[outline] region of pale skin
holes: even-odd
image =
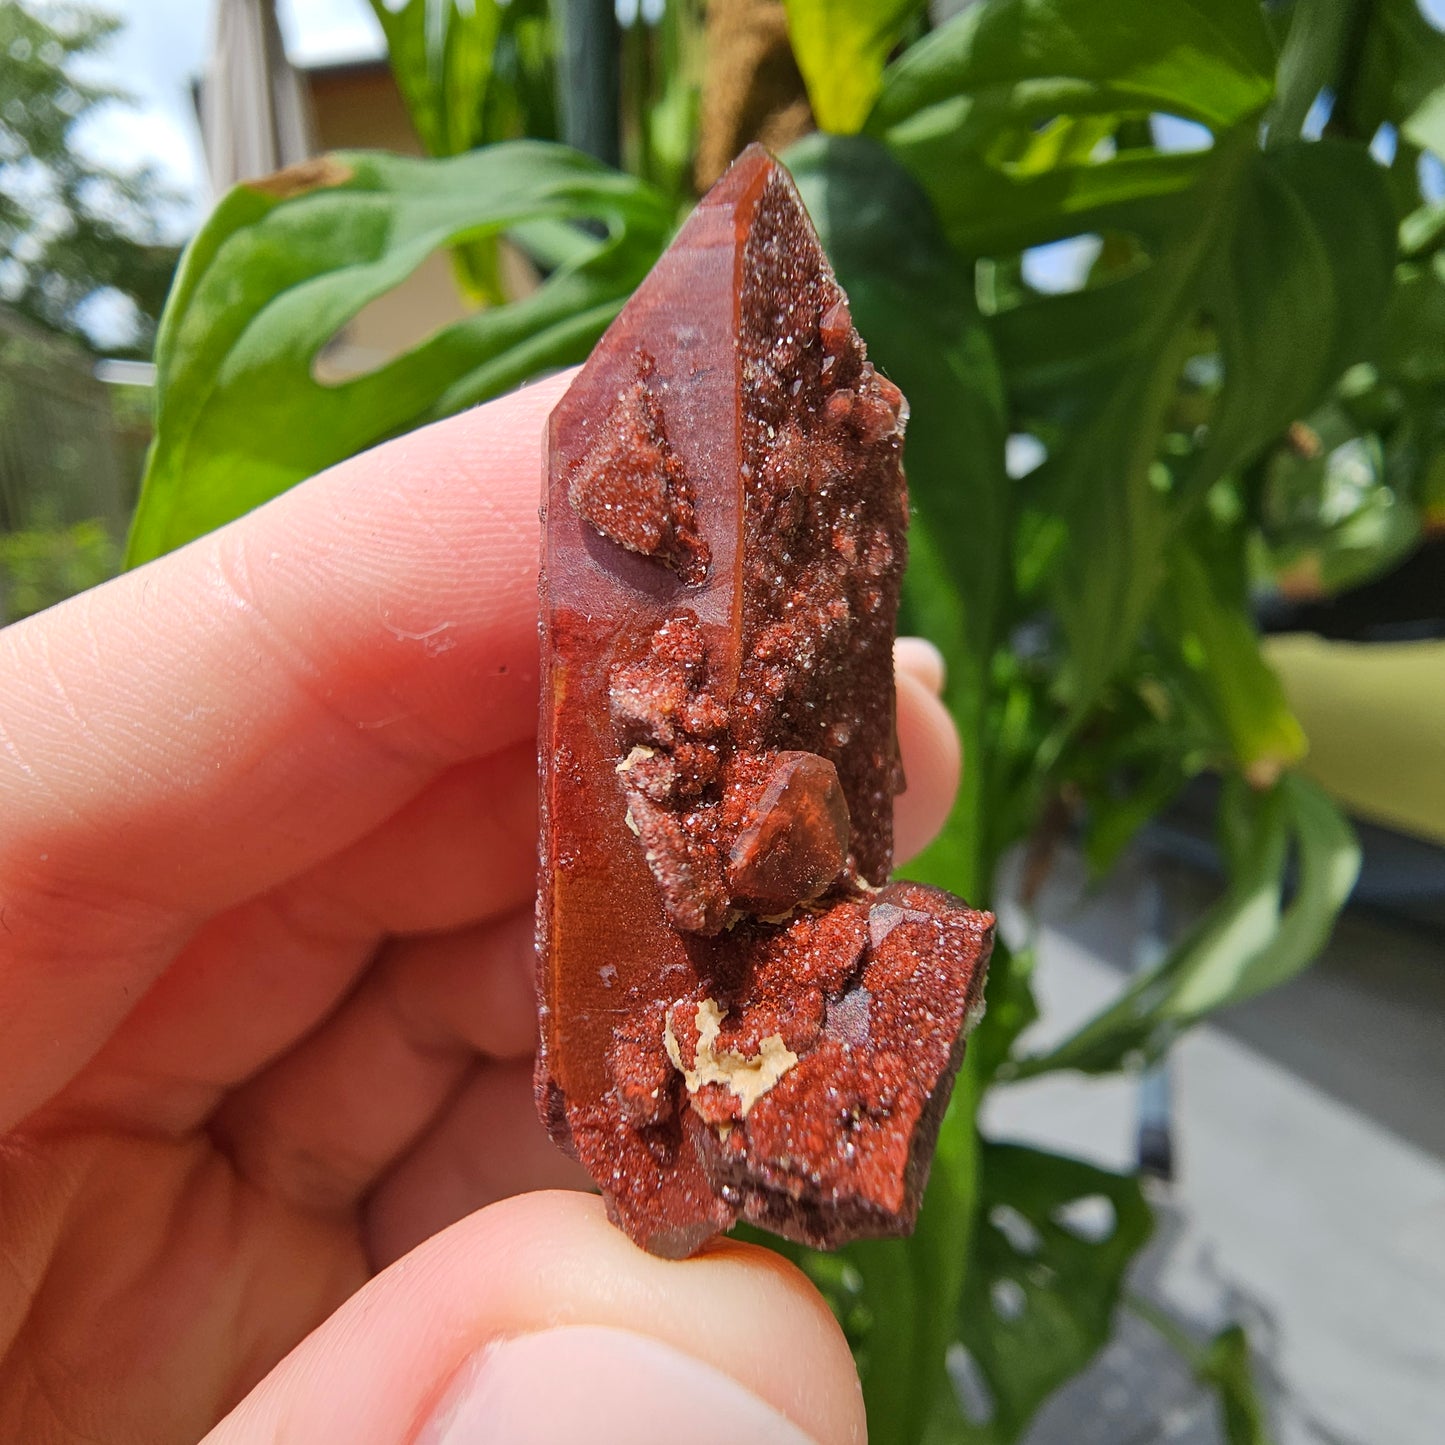
[[[555,380],[385,446],[330,471],[202,541],[0,634],[0,1439],[30,1442],[184,1443],[413,1445],[467,1361],[492,1342],[565,1326],[601,1326],[649,1337],[700,1362],[823,1445],[864,1439],[861,1399],[845,1342],[812,1286],[770,1252],[721,1240],[685,1264],[653,1260],[618,1233],[538,1125],[532,1102],[531,904],[535,880],[536,512],[543,422],[563,383]],[[940,826],[958,781],[958,742],[939,701],[940,663],[927,645],[899,645],[900,734],[910,786],[897,805],[900,852],[916,851]],[[645,1438],[609,1417],[594,1438]],[[487,1439],[532,1439],[498,1425]]]

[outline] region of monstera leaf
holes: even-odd
[[[187,251],[157,340],[158,427],[130,540],[128,562],[143,562],[239,515],[304,478],[392,435],[507,390],[540,371],[580,361],[660,253],[671,229],[671,211],[648,187],[562,148],[542,143],[516,142],[446,160],[420,161],[376,153],[341,153],[230,192]],[[461,319],[363,375],[330,383],[316,374],[323,351],[366,304],[397,286],[436,250],[530,221],[601,222],[602,236],[575,230],[571,254],[532,295]]]
[[[1200,6],[1185,0],[1133,0],[1101,10],[1083,0],[999,0],[967,9],[892,66],[870,124],[931,196],[947,239],[964,254],[993,256],[1087,232],[1108,239],[1129,262],[1102,266],[1092,283],[1063,295],[1030,295],[991,318],[1016,426],[1042,436],[1050,455],[1030,487],[1041,513],[1056,517],[1066,542],[1048,576],[1052,602],[1069,644],[1075,717],[1081,717],[1135,641],[1156,593],[1167,540],[1214,480],[1250,459],[1323,397],[1348,365],[1369,356],[1388,297],[1394,258],[1393,205],[1380,171],[1359,146],[1292,144],[1259,151],[1255,130],[1274,88],[1274,48],[1256,0]],[[1172,430],[1181,370],[1201,348],[1212,353],[1224,377],[1208,425],[1165,470],[1160,454]],[[1113,142],[1132,118],[1157,112],[1190,119],[1216,133],[1212,151],[1179,153]]]
[[[1027,411],[1020,421],[1050,438],[1050,457],[1031,481],[1041,509],[1058,517],[1068,541],[1047,583],[1069,643],[1077,707],[1086,707],[1134,643],[1159,586],[1166,543],[1215,481],[1246,462],[1325,396],[1347,366],[1370,355],[1392,284],[1394,241],[1389,196],[1377,167],[1357,148],[1326,142],[1259,151],[1238,135],[1214,154],[1197,184],[1165,205],[1151,200],[1115,210],[1114,222],[1147,239],[1152,259],[1138,272],[1070,294],[1034,298],[994,318],[994,331],[1008,384]],[[1181,373],[1203,344],[1223,378],[1205,427],[1183,435],[1174,419]],[[1165,444],[1177,432],[1181,444],[1166,466]]]
[[[985,1142],[980,1148],[977,1211],[966,1285],[956,1323],[954,1366],[959,1393],[942,1404],[930,1439],[980,1445],[1008,1445],[1016,1439],[1052,1391],[1085,1367],[1108,1339],[1126,1268],[1151,1233],[1152,1218],[1136,1178],[1116,1175],[1076,1160],[1013,1144]]]
[[[1198,155],[1131,151],[1115,154],[1110,138],[1121,117],[1166,112],[1221,132],[1259,113],[1273,92],[1274,55],[1257,0],[1225,0],[1205,6],[1186,0],[1122,0],[1102,7],[1090,0],[998,0],[973,6],[911,49],[891,67],[867,129],[883,138],[932,195],[949,239],[966,253],[989,255],[1088,229],[1087,215],[1110,206],[1177,194],[1199,176],[1202,164]]]

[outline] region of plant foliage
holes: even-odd
[[[76,141],[84,125],[129,99],[124,93],[86,80],[86,64],[118,30],[120,22],[100,11],[74,5],[41,7],[30,0],[11,0],[0,7],[0,299],[32,322],[93,347],[146,353],[175,268],[178,249],[165,238],[165,218],[172,199],[152,167],[117,168],[94,161]],[[114,303],[115,317],[105,324],[92,305],[103,293]]]
[[[979,1135],[976,1112],[987,1089],[1053,1070],[1114,1071],[1156,1057],[1191,1023],[1294,975],[1319,951],[1352,885],[1358,856],[1347,822],[1296,770],[1307,742],[1260,650],[1251,591],[1276,573],[1322,588],[1388,567],[1445,506],[1445,41],[1411,1],[979,0],[936,27],[915,0],[786,0],[789,34],[819,130],[786,155],[878,362],[911,397],[908,469],[917,514],[904,593],[908,622],[941,644],[969,768],[950,826],[915,871],[986,900],[1002,852],[1074,815],[1098,870],[1196,773],[1221,775],[1219,831],[1230,877],[1218,903],[1161,963],[1047,1053],[1029,1049],[1031,956],[1000,947],[914,1239],[861,1245],[835,1257],[790,1250],[826,1293],[856,1349],[875,1443],[1013,1442],[1051,1390],[1087,1364],[1107,1336],[1124,1271],[1150,1229],[1138,1181]],[[160,424],[129,552],[134,563],[176,546],[364,447],[583,356],[670,238],[699,120],[693,79],[705,38],[693,0],[673,0],[626,30],[623,131],[632,174],[615,173],[553,145],[556,102],[545,81],[557,40],[540,5],[376,0],[402,90],[432,161],[351,153],[230,193],[189,250],[159,334]],[[460,248],[484,308],[365,375],[334,384],[318,377],[318,357],[354,315],[440,248]],[[1225,1332],[1197,1366],[1222,1392],[1232,1439],[1264,1439],[1242,1336]],[[504,239],[534,261],[541,284],[508,297],[494,262]],[[1008,467],[1009,437],[1031,444],[1039,465]]]
[[[96,585],[113,575],[119,559],[117,543],[99,520],[88,520],[68,525],[36,526],[0,534],[0,625],[19,620]]]
[[[348,153],[230,192],[186,254],[156,347],[159,382],[157,434],[128,551],[131,564],[149,559],[276,494],[330,464],[400,432],[505,391],[538,372],[582,360],[660,251],[671,228],[671,212],[645,185],[552,144],[516,140],[442,160],[421,161],[376,153]],[[544,220],[601,221],[602,236],[572,229],[547,281],[526,298],[480,310],[369,373],[331,384],[315,375],[319,354],[365,304],[403,281],[435,250]]]

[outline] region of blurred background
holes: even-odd
[[[675,218],[750,138],[806,152],[813,130],[877,135],[926,191],[920,223],[967,279],[966,316],[997,354],[998,478],[1021,502],[1006,539],[1014,560],[987,678],[960,679],[970,758],[998,756],[995,816],[1027,797],[988,847],[969,834],[938,877],[996,901],[1016,980],[1033,992],[980,1108],[983,1137],[1026,1142],[1140,1181],[1155,1220],[1152,1237],[1101,1290],[1098,1328],[1068,1313],[1071,1342],[1009,1417],[1009,1358],[963,1331],[949,1357],[960,1422],[927,1439],[1049,1442],[1279,1441],[1332,1445],[1434,1445],[1445,1438],[1445,326],[1444,0],[1263,5],[1257,95],[1203,43],[1183,58],[1177,101],[1150,100],[1159,77],[1132,49],[1134,4],[845,4],[853,29],[819,6],[768,0],[510,0],[107,0],[105,7],[0,0],[0,621],[14,621],[102,580],[119,568],[162,398],[195,371],[179,339],[157,368],[157,330],[182,250],[231,186],[338,149],[446,156],[524,135],[559,141],[629,173]],[[1235,551],[1209,585],[1234,611],[1199,613],[1165,645],[1192,564],[1159,536],[1164,590],[1138,610],[1136,651],[1110,660],[1086,706],[1076,697],[1081,644],[1041,577],[1067,570],[1047,543],[1050,485],[1133,354],[1084,324],[1100,353],[1075,371],[1072,306],[1163,270],[1173,242],[1121,191],[1086,193],[1092,174],[1152,174],[1169,196],[1212,185],[1200,156],[1246,128],[1263,155],[1286,128],[1295,143],[1352,145],[1386,184],[1389,293],[1334,346],[1317,383],[1210,475],[1208,514]],[[1335,848],[1349,902],[1262,984],[1226,988],[1174,1022],[1198,1025],[1169,1051],[1152,1039],[1098,1067],[1079,1044],[1131,982],[1189,964],[1198,920],[1236,925],[1262,884],[1230,849],[1229,820],[1296,776],[1351,819],[1358,844]],[[568,271],[564,247],[519,223],[485,248],[463,224],[314,344],[311,376],[341,390],[484,312],[521,304]],[[1169,494],[1177,458],[1223,433],[1248,350],[1203,290],[1193,338],[1144,356],[1171,389],[1144,483]],[[1278,256],[1255,290],[1240,243],[1223,242],[1218,286],[1239,285],[1240,310],[1319,305]],[[1308,818],[1276,850],[1274,928],[1311,886]],[[1004,31],[1082,17],[1041,75],[1006,50]],[[934,502],[922,450],[915,482],[924,530],[945,552],[960,521]],[[1003,1273],[987,1299],[996,1335],[1041,1301]],[[1266,374],[1309,370],[1314,340],[1283,328]],[[1325,208],[1350,224],[1374,202],[1342,180]],[[916,582],[911,608],[923,631],[953,595]],[[1124,447],[1085,459],[1086,485],[1111,488]],[[1253,954],[1227,941],[1215,953],[1241,979]],[[1007,1203],[985,1216],[1024,1256]],[[1336,269],[1346,273],[1365,242],[1346,235]],[[873,1415],[875,1440],[914,1438]],[[833,1284],[866,1298],[867,1271]],[[1254,202],[1228,192],[1249,232]],[[969,499],[968,461],[948,483]],[[1023,1334],[1022,1353],[1059,1343]],[[1012,105],[1014,130],[988,127]],[[995,1019],[1017,1000],[989,997]]]

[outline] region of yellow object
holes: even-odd
[[[1305,729],[1310,749],[1300,768],[1356,815],[1445,845],[1445,641],[1386,644],[1357,644],[1326,641],[1312,634],[1289,634],[1266,639],[1264,653],[1280,675],[1289,704]]]

